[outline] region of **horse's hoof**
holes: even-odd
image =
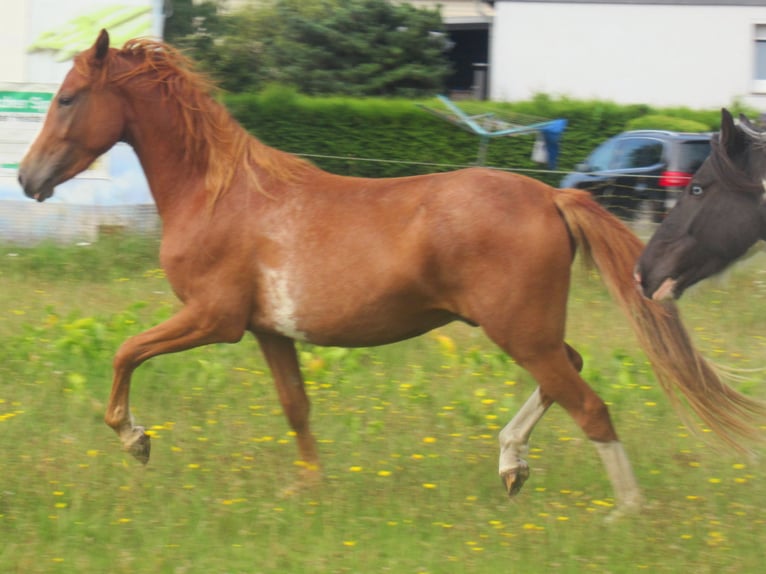
[[[609,513],[605,518],[605,523],[610,524],[618,522],[625,518],[637,515],[653,507],[653,505],[646,503],[640,495],[636,493],[621,502],[613,509]]]
[[[150,457],[151,443],[150,437],[144,432],[144,428],[137,426],[132,429],[135,438],[126,447],[129,453],[144,465],[148,463]]]
[[[604,519],[606,524],[615,524],[627,518],[638,515],[642,512],[643,508],[640,504],[634,505],[625,505],[617,507],[611,510]]]
[[[501,474],[501,479],[509,497],[517,495],[528,478],[530,473],[529,468],[526,462],[521,461],[519,466],[506,471]]]
[[[322,480],[322,473],[318,465],[312,465],[302,469],[295,482],[281,489],[278,494],[280,499],[291,498],[309,490],[319,485]]]

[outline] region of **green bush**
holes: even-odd
[[[627,130],[650,129],[668,130],[682,132],[702,132],[709,131],[709,126],[695,120],[659,114],[650,114],[629,120],[624,128]]]

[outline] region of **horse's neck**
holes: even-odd
[[[132,146],[140,161],[151,192],[161,216],[166,212],[169,206],[180,199],[181,195],[191,195],[202,188],[200,174],[185,159],[184,140],[178,124],[162,106],[153,107],[147,106],[137,113],[135,123],[128,128],[127,142]]]

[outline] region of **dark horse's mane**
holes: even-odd
[[[764,193],[764,167],[762,159],[766,157],[764,153],[763,144],[750,140],[748,148],[740,157],[730,158],[720,138],[720,134],[715,134],[711,141],[710,163],[717,179],[727,185],[730,189],[742,192],[755,194],[759,196]]]
[[[193,63],[179,51],[166,43],[146,38],[129,40],[120,50],[112,50],[101,66],[97,67],[81,55],[75,62],[78,70],[89,76],[94,84],[112,83],[119,85],[129,83],[136,89],[151,89],[159,86],[163,104],[173,106],[177,111],[179,134],[188,165],[197,165],[205,174],[205,183],[213,203],[228,189],[242,168],[258,190],[263,192],[262,174],[281,179],[295,179],[317,169],[309,162],[291,154],[279,151],[264,144],[250,134],[234,120],[226,108],[215,97],[218,91],[213,82],[205,75],[195,70]]]

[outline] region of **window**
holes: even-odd
[[[616,144],[615,140],[611,139],[605,142],[593,151],[586,161],[588,171],[605,171],[609,169]]]
[[[694,142],[685,142],[680,148],[681,151],[677,168],[680,171],[687,173],[695,173],[710,153],[710,141],[696,141]]]
[[[753,90],[757,92],[766,92],[766,24],[756,24],[754,38],[754,60],[753,83]]]
[[[655,139],[643,138],[632,138],[621,141],[616,154],[616,162],[614,166],[617,169],[630,169],[651,167],[661,163],[662,159],[663,145],[661,141]]]

